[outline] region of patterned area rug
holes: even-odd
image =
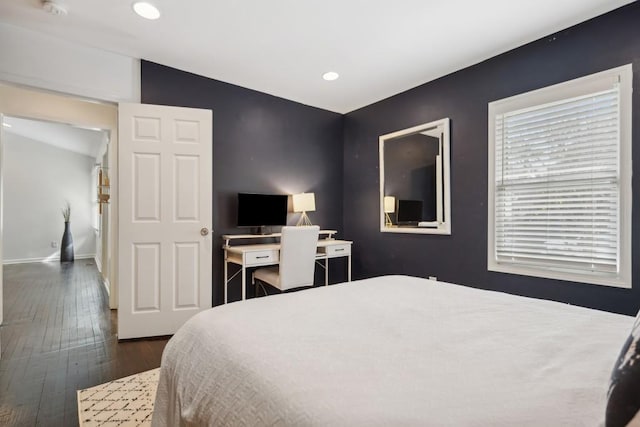
[[[150,426],[159,375],[159,368],[116,380],[77,392],[79,421],[80,427],[113,426]]]

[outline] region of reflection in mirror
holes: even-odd
[[[443,119],[385,135],[380,137],[380,227],[383,232],[436,234],[451,234],[450,210],[449,131],[449,119]]]

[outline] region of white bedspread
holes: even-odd
[[[387,276],[219,306],[196,315],[170,340],[164,352],[153,420],[153,426],[275,426],[409,426],[594,426],[603,424],[608,377],[634,318],[558,303],[526,298],[405,276]]]

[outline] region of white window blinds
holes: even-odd
[[[623,246],[621,236],[623,230],[622,223],[623,194],[621,182],[621,86],[616,79],[609,79],[610,83],[595,90],[591,87],[577,96],[575,89],[572,96],[533,105],[517,100],[515,109],[501,106],[491,117],[493,169],[490,174],[491,225],[489,264],[497,265],[496,271],[517,272],[509,270],[510,266],[524,269],[528,273],[543,270],[542,277],[564,277],[543,272],[561,272],[605,278],[618,278],[620,274]]]
[[[617,86],[613,89],[602,92],[496,116],[496,160],[495,227],[496,257],[499,262],[511,262],[607,273],[617,273],[619,253],[618,237],[619,227],[618,143],[619,139],[619,90]]]

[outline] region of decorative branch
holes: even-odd
[[[67,200],[65,203],[65,207],[61,210],[65,222],[69,222],[70,221],[70,217],[71,211],[70,204]]]

